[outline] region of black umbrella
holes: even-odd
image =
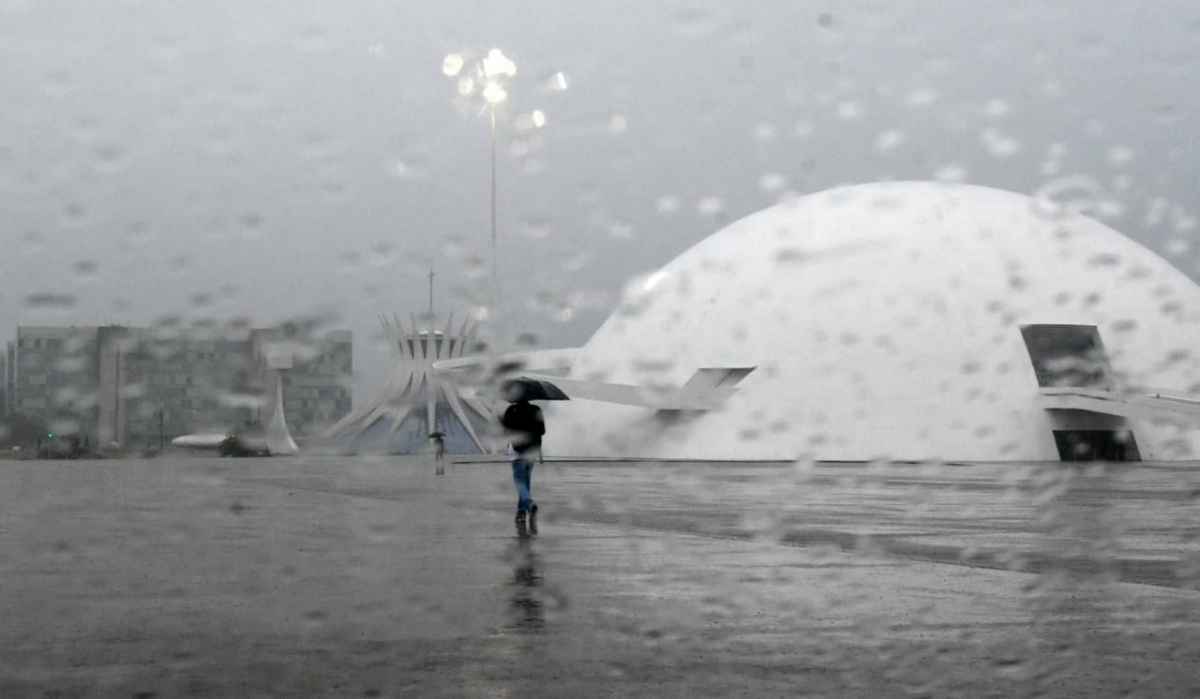
[[[503,396],[511,402],[516,402],[520,400],[570,400],[568,396],[558,387],[551,382],[527,377],[517,377],[503,382],[501,388]]]

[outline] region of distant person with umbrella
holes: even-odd
[[[535,457],[540,461],[542,439],[546,431],[541,409],[529,401],[534,400],[564,400],[568,397],[558,388],[547,382],[523,377],[506,381],[503,387],[504,396],[511,403],[501,418],[501,423],[509,437],[515,456],[512,465],[513,480],[518,496],[516,524],[523,529],[528,516],[530,529],[536,532],[536,518],[538,507],[531,495],[531,478]]]
[[[445,433],[438,430],[435,430],[428,435],[434,447],[435,469],[436,475],[443,475],[445,470],[444,467],[444,459],[446,454],[445,439]]]

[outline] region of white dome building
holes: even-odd
[[[982,187],[929,183],[884,183],[837,188],[762,210],[722,229],[630,287],[623,304],[573,357],[570,372],[560,383],[573,400],[547,406],[547,454],[553,457],[616,457],[755,460],[828,459],[1054,460],[1079,457],[1166,459],[1192,457],[1200,445],[1200,309],[1200,288],[1162,258],[1108,227],[1045,200]]]

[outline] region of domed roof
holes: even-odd
[[[1103,224],[1040,199],[983,187],[935,183],[880,183],[837,188],[777,205],[732,223],[629,287],[623,303],[580,351],[572,376],[618,383],[680,386],[701,367],[756,367],[722,409],[699,415],[674,415],[584,401],[561,408],[559,438],[548,437],[548,447],[582,455],[677,456],[681,458],[793,458],[804,453],[820,458],[1058,458],[1045,410],[1037,406],[1038,382],[1020,327],[1031,324],[1095,325],[1120,386],[1189,389],[1200,376],[1193,348],[1200,347],[1200,288],[1154,253]]]

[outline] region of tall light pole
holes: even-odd
[[[494,48],[468,68],[461,54],[448,54],[443,61],[443,73],[447,76],[458,80],[458,92],[461,97],[467,98],[480,97],[483,102],[483,108],[488,113],[490,132],[490,252],[491,258],[490,281],[490,302],[493,312],[498,314],[499,305],[497,243],[498,239],[497,206],[497,109],[508,100],[507,84],[517,74],[516,64],[498,49]]]
[[[494,312],[498,314],[498,274],[497,251],[497,190],[496,179],[497,143],[495,105],[490,103],[489,110],[490,132],[490,247],[491,265],[490,284],[491,302]]]

